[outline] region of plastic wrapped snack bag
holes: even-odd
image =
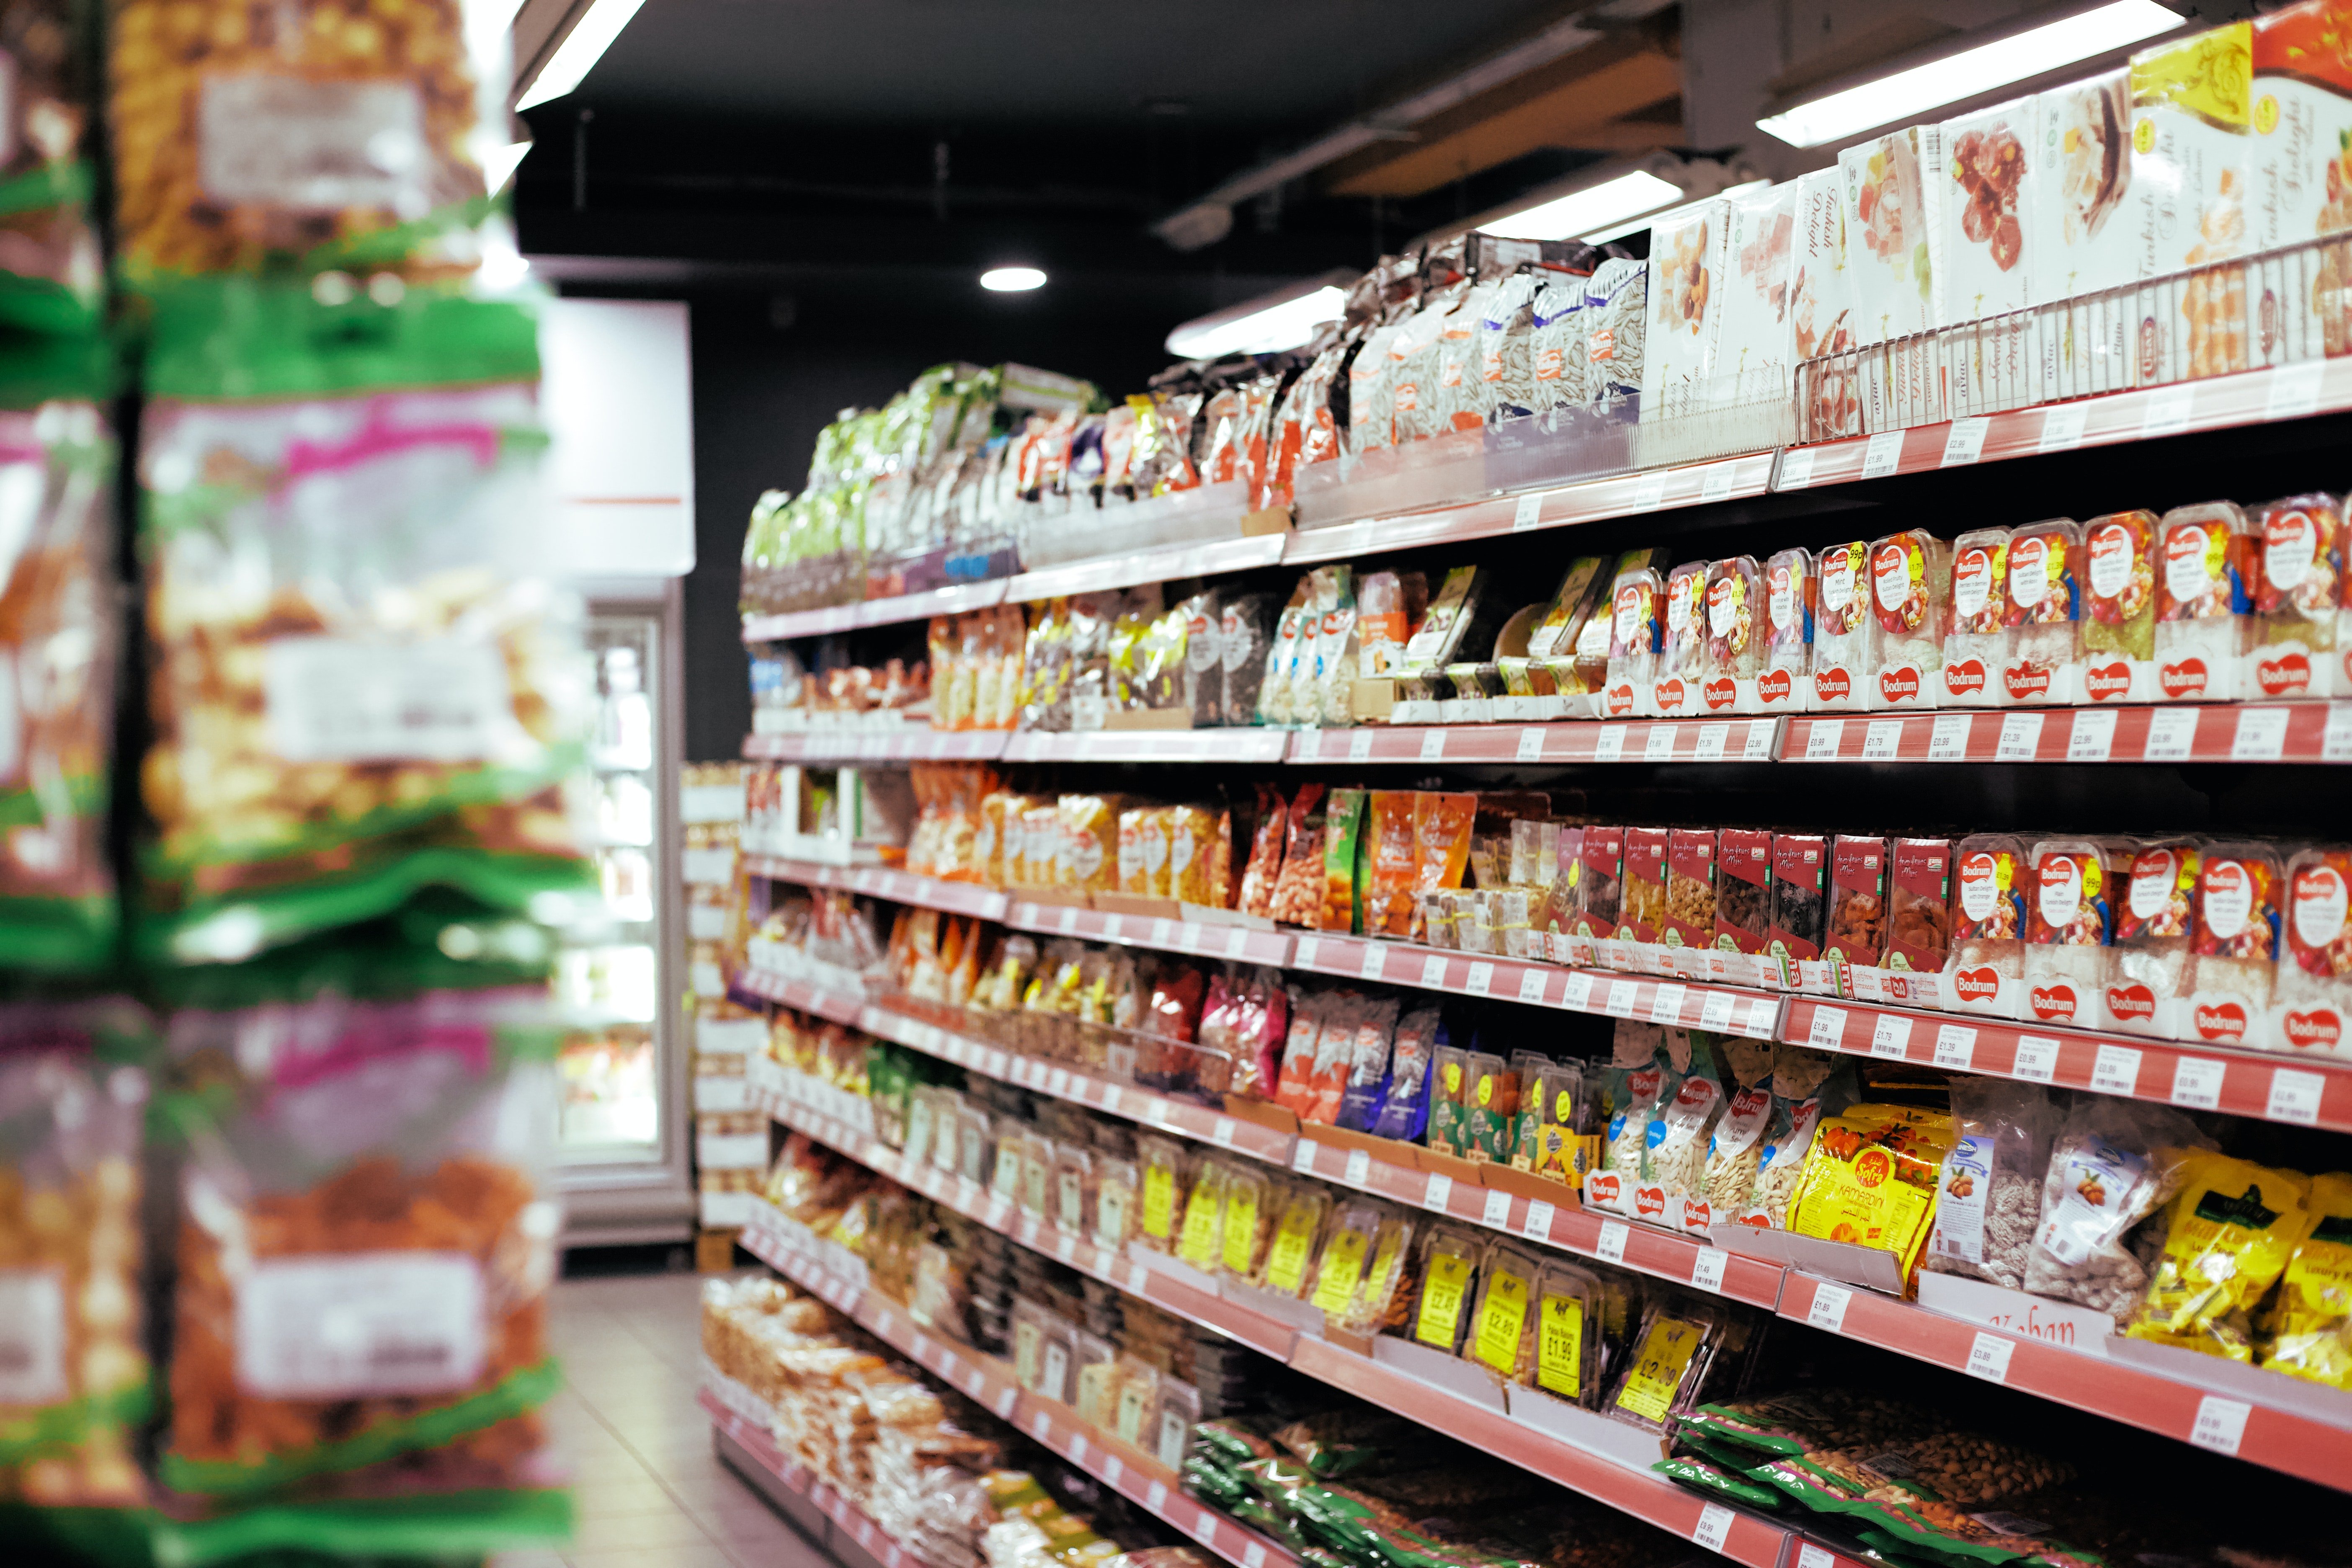
[[[2245,513],[2232,502],[2218,501],[2174,509],[2164,515],[2159,527],[2155,564],[2158,589],[2154,649],[2157,698],[2162,700],[2235,700],[2241,696],[2252,609],[2251,584],[2256,540]]]
[[[1601,703],[1602,716],[1609,718],[1642,717],[1651,712],[1652,690],[1663,669],[1663,650],[1666,629],[1664,613],[1664,582],[1656,571],[1645,567],[1620,574],[1612,584],[1611,630],[1607,679]]]
[[[1867,545],[1859,541],[1824,548],[1815,560],[1816,610],[1813,624],[1811,709],[1833,711],[1862,708],[1874,667],[1878,623],[1874,614]]]
[[[2124,1330],[2126,1336],[2251,1363],[2257,1334],[2253,1310],[2284,1274],[2294,1248],[2310,1227],[2312,1216],[2305,1207],[2310,1180],[2301,1175],[2201,1150],[2191,1152],[2171,1206],[2163,1247],[2145,1298]]]
[[[1878,539],[1869,550],[1871,606],[1879,629],[1863,706],[1873,709],[1933,708],[1940,704],[1945,624],[1953,590],[1950,546],[1922,531],[1913,530]]]
[[[2130,867],[2129,849],[2093,839],[2052,839],[2036,842],[2032,850],[2033,887],[2027,907],[2023,971],[2028,1017],[2042,1023],[2086,1026],[2095,1022],[2107,973],[2107,952],[2118,880]]]
[[[2179,1037],[2197,1043],[2278,1047],[2273,994],[2276,984],[2285,880],[2281,858],[2273,847],[2259,843],[2224,840],[2205,846],[2195,903],[2186,1020]]]
[[[1773,836],[1771,884],[1765,952],[1767,983],[1779,989],[1826,994],[1834,991],[1829,964],[1823,954],[1827,936],[1827,889],[1831,860],[1829,840],[1822,835],[1781,833]]]
[[[2255,509],[2253,614],[2245,695],[2249,700],[2340,695],[2352,689],[2341,659],[2347,650],[2338,643],[2346,557],[2344,506],[2336,497],[2316,493],[2282,499]]]
[[[2019,527],[2011,536],[2005,576],[2004,617],[2014,644],[2000,673],[2002,701],[2022,705],[2071,705],[2080,700],[2082,652],[2080,617],[2084,550],[2081,529],[2070,519],[2055,519]]]
[[[2339,848],[2305,848],[2288,862],[2284,951],[2277,969],[2275,1037],[2291,1054],[2336,1057],[2352,1051],[2345,1026],[2352,1015],[2352,929],[2347,929],[2347,889],[2352,888],[2352,853]]]
[[[1944,706],[1952,707],[1990,707],[2003,701],[2000,676],[2012,641],[2004,616],[2010,530],[2001,526],[1964,531],[1954,540],[1952,575],[1953,605],[1943,654]]]
[[[1942,990],[1945,1007],[2009,1019],[2026,1016],[2024,947],[2028,902],[2033,897],[2032,870],[2024,842],[2012,835],[1987,834],[1966,837],[1954,845],[1954,901],[1952,942]]]
[[[2110,1313],[2120,1328],[2147,1286],[2163,1238],[2159,1213],[2179,1189],[2193,1154],[2209,1144],[2184,1115],[2167,1108],[2092,1095],[2076,1102],[2057,1136],[2044,1176],[2040,1220],[2026,1258],[2024,1290]]]
[[[2269,1324],[2270,1339],[2262,1350],[2261,1363],[2267,1369],[2342,1389],[2352,1389],[2352,1176],[2336,1172],[2314,1178],[2305,1201],[2312,1223],[2288,1261]]]
[[[1964,1077],[1954,1081],[1952,1098],[1955,1141],[1945,1160],[1935,1220],[1921,1268],[1927,1272],[1956,1275],[2016,1289],[2022,1287],[2027,1258],[2039,1221],[2043,1176],[2059,1119],[2059,1110],[2039,1085]]]

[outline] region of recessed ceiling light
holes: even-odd
[[[1022,266],[1006,266],[989,269],[981,276],[980,281],[982,288],[995,292],[1011,292],[1034,290],[1046,282],[1046,273],[1035,268]]]

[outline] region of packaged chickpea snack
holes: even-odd
[[[481,263],[495,208],[485,172],[508,142],[508,13],[480,0],[384,0],[359,8],[301,0],[261,12],[221,0],[119,0],[111,6],[110,121],[118,244],[126,279],[142,290],[204,275],[271,272],[366,278],[385,273],[412,281],[463,279]]]
[[[146,1035],[143,1016],[126,1003],[20,1004],[0,1007],[0,1489],[36,1506],[125,1506],[143,1502],[146,1489],[131,1445],[152,1401],[141,1310],[142,1247],[140,1153],[147,1081],[136,1060]]]
[[[551,559],[532,318],[514,307],[420,299],[359,317],[280,299],[267,320],[185,312],[158,321],[143,418],[141,529],[155,735],[142,773],[152,836],[141,853],[148,916],[142,945],[171,963],[235,961],[310,932],[388,914],[425,887],[453,887],[486,905],[561,923],[597,897],[572,796],[594,694],[578,599],[545,576]],[[411,391],[366,392],[406,374]]]
[[[177,1008],[164,1026],[170,1088],[163,1116],[181,1140],[172,1422],[163,1440],[158,1474],[175,1491],[220,1499],[530,1489],[546,1485],[539,1408],[559,1385],[544,1334],[560,1213],[541,1185],[553,1135],[555,1027],[536,988],[435,989],[393,1001],[306,987],[306,998]],[[389,962],[360,972],[379,986],[387,969],[429,970]]]

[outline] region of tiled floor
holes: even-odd
[[[573,1542],[560,1552],[509,1553],[494,1560],[493,1568],[828,1568],[832,1563],[714,1458],[709,1420],[696,1401],[698,1279],[688,1273],[567,1279],[556,1287],[551,1334],[570,1385],[551,1405],[556,1435],[572,1466],[578,1529]]]

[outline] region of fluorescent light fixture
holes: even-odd
[[[1600,229],[1621,224],[1684,199],[1685,189],[1643,170],[1636,170],[1512,214],[1478,222],[1477,228],[1500,237],[1536,240],[1584,237]]]
[[[1023,266],[1006,266],[989,269],[981,276],[980,282],[983,289],[997,292],[1013,292],[1034,290],[1046,283],[1046,275],[1042,269]]]
[[[573,91],[639,10],[645,0],[591,0],[588,7],[513,106],[519,110],[566,96]]]
[[[1343,318],[1348,296],[1340,279],[1353,280],[1351,274],[1308,279],[1183,323],[1171,331],[1164,343],[1169,353],[1181,360],[1212,360],[1233,354],[1277,353],[1307,344],[1322,325]]]
[[[1715,201],[1768,188],[1774,183],[1766,177],[1727,185],[1707,196],[1583,234],[1579,237],[1591,244],[1599,245],[1637,231],[1647,229],[1679,219]]]
[[[1811,147],[1842,141],[1886,124],[1917,119],[1926,111],[1980,96],[2181,27],[2186,18],[2153,0],[2115,0],[2111,4],[1813,100],[1758,121],[1759,128],[1792,146]]]
[[[487,192],[495,196],[513,179],[520,163],[530,151],[533,143],[530,142],[520,142],[493,149],[482,159]]]

